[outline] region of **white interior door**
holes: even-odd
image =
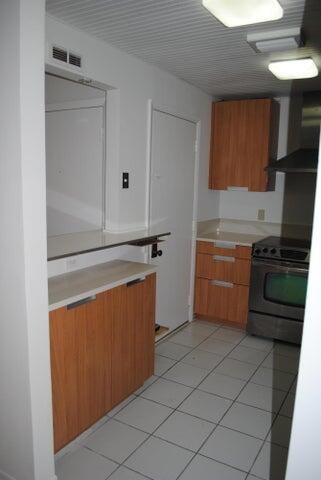
[[[150,261],[158,264],[157,282],[156,322],[171,329],[175,328],[188,320],[191,271],[191,263],[193,220],[195,159],[196,125],[190,121],[153,109],[152,116],[150,206],[150,226],[157,225],[159,230],[172,232],[164,243],[159,245],[163,252],[162,256]]]
[[[102,228],[103,201],[103,107],[93,107],[68,110],[46,111],[46,165],[47,187],[47,214],[48,236]]]

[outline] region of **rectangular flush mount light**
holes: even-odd
[[[252,32],[247,35],[247,41],[252,48],[257,52],[262,53],[268,53],[276,51],[284,51],[288,50],[297,49],[303,45],[303,40],[302,35],[301,28],[297,27],[298,28],[290,28],[286,29],[269,31],[253,33]]]
[[[221,22],[228,27],[233,27],[270,21],[279,19],[283,17],[283,9],[277,0],[202,0],[203,6],[208,10]]]
[[[268,67],[271,72],[280,80],[289,80],[310,78],[318,76],[318,71],[317,67],[312,58],[304,58],[302,59],[298,59],[292,60],[271,62]]]

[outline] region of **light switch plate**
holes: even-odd
[[[257,219],[260,221],[264,221],[265,219],[265,209],[258,209],[257,214]]]

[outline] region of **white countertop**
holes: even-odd
[[[282,225],[268,222],[250,221],[242,220],[217,218],[210,220],[198,222],[198,227],[197,240],[217,243],[221,242],[251,247],[256,242],[271,235],[280,235]]]
[[[101,230],[97,230],[75,233],[54,236],[48,237],[48,260],[53,260],[83,253],[129,244],[134,241],[144,240],[149,238],[165,236],[170,234],[170,232],[161,231],[154,228],[137,231],[118,233],[112,233]]]
[[[240,245],[243,246],[247,246],[251,247],[254,243],[260,241],[268,235],[262,235],[246,234],[235,232],[212,232],[210,233],[205,233],[198,236],[197,240],[217,243],[221,242]]]
[[[116,260],[108,262],[54,277],[48,278],[49,300],[49,311],[51,311],[69,304],[113,288],[123,284],[140,278],[150,274],[156,272],[156,266],[148,264],[126,261]]]

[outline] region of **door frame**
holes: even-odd
[[[167,106],[162,106],[154,103],[150,98],[147,103],[147,131],[146,154],[146,181],[145,190],[146,194],[145,201],[145,224],[146,228],[150,228],[151,183],[152,139],[152,120],[154,111],[166,114],[189,122],[194,124],[196,128],[196,135],[194,153],[194,176],[193,203],[192,226],[192,237],[191,260],[189,297],[188,312],[188,320],[193,321],[194,290],[195,276],[196,250],[197,224],[198,200],[199,166],[200,160],[200,147],[199,149],[201,134],[201,120],[187,114],[179,112]],[[146,246],[144,254],[144,261],[148,263],[149,255],[149,250]]]

